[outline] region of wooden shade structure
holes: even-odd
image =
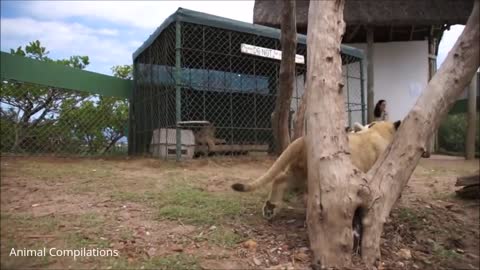
[[[388,0],[384,1],[376,0],[346,0],[344,14],[344,19],[347,26],[342,43],[365,43],[367,39],[367,27],[372,27],[374,32],[374,42],[424,40],[429,37],[440,37],[444,30],[455,24],[465,24],[473,6],[473,0]],[[253,22],[257,24],[280,28],[282,0],[255,0]],[[308,14],[309,0],[296,0],[297,31],[306,35],[308,23]]]
[[[367,43],[367,98],[368,122],[373,120],[374,93],[373,54],[374,56],[373,43],[384,42],[428,40],[429,60],[429,80],[436,71],[436,56],[438,52],[438,47],[444,31],[449,29],[450,25],[461,24],[466,24],[473,7],[474,0],[346,0],[344,8],[344,19],[346,23],[346,27],[342,43]],[[255,0],[253,23],[277,28],[281,26],[282,0]],[[309,0],[296,0],[296,13],[297,33],[307,34]],[[429,150],[424,157],[429,157],[434,148],[434,139],[432,139]]]

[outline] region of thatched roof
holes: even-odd
[[[365,42],[365,26],[373,26],[375,30],[375,41],[380,42],[391,41],[422,40],[432,32],[436,37],[442,33],[445,25],[461,24],[465,24],[471,12],[473,5],[473,0],[383,0],[346,0],[344,14],[344,18],[347,24],[347,28],[344,37],[344,42]],[[281,5],[281,0],[255,0],[253,23],[280,28],[282,3]],[[296,9],[297,15],[297,28],[299,33],[306,34],[308,19],[308,14],[309,0],[298,0]]]

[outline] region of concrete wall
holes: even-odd
[[[400,120],[404,118],[415,103],[417,99],[428,83],[428,41],[423,41],[398,42],[380,43],[374,44],[374,89],[375,93],[374,97],[375,103],[382,98],[387,101],[387,109],[390,116],[390,120]],[[347,44],[350,46],[363,49],[366,54],[366,44]],[[367,77],[366,60],[364,64],[365,78],[365,92],[366,90],[366,79]]]
[[[400,42],[378,43],[374,44],[374,74],[375,78],[374,87],[375,95],[374,99],[375,103],[381,99],[387,100],[387,108],[391,121],[401,120],[406,116],[428,83],[428,41],[412,41],[410,42]],[[361,103],[361,94],[360,67],[359,63],[353,63],[348,65],[344,65],[342,69],[343,73],[345,86],[350,89],[349,93],[345,92],[345,102],[356,103]],[[346,121],[350,126],[355,122],[362,123],[361,106],[351,106],[352,112],[348,113]],[[364,96],[365,104],[367,101],[366,91],[367,83],[367,64],[365,59],[363,64],[364,80]],[[302,75],[297,80],[296,88],[300,97],[304,93],[303,76]],[[361,49],[366,53],[366,44],[349,44],[347,45]],[[296,111],[297,100],[294,99],[291,106],[292,110]]]

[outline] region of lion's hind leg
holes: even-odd
[[[269,198],[265,203],[262,209],[262,214],[265,219],[270,220],[276,215],[281,208],[283,202],[283,198],[286,190],[290,184],[288,182],[289,178],[287,174],[283,172],[276,177],[272,184],[271,192],[270,193]]]

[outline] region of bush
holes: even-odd
[[[453,114],[447,116],[442,122],[439,128],[438,137],[439,148],[440,152],[444,152],[455,153],[462,155],[465,151],[465,139],[467,127],[467,114]],[[479,139],[479,131],[476,132],[475,145],[476,150],[478,153]],[[477,112],[477,119],[479,118],[479,114]],[[477,122],[477,127],[479,125]]]

